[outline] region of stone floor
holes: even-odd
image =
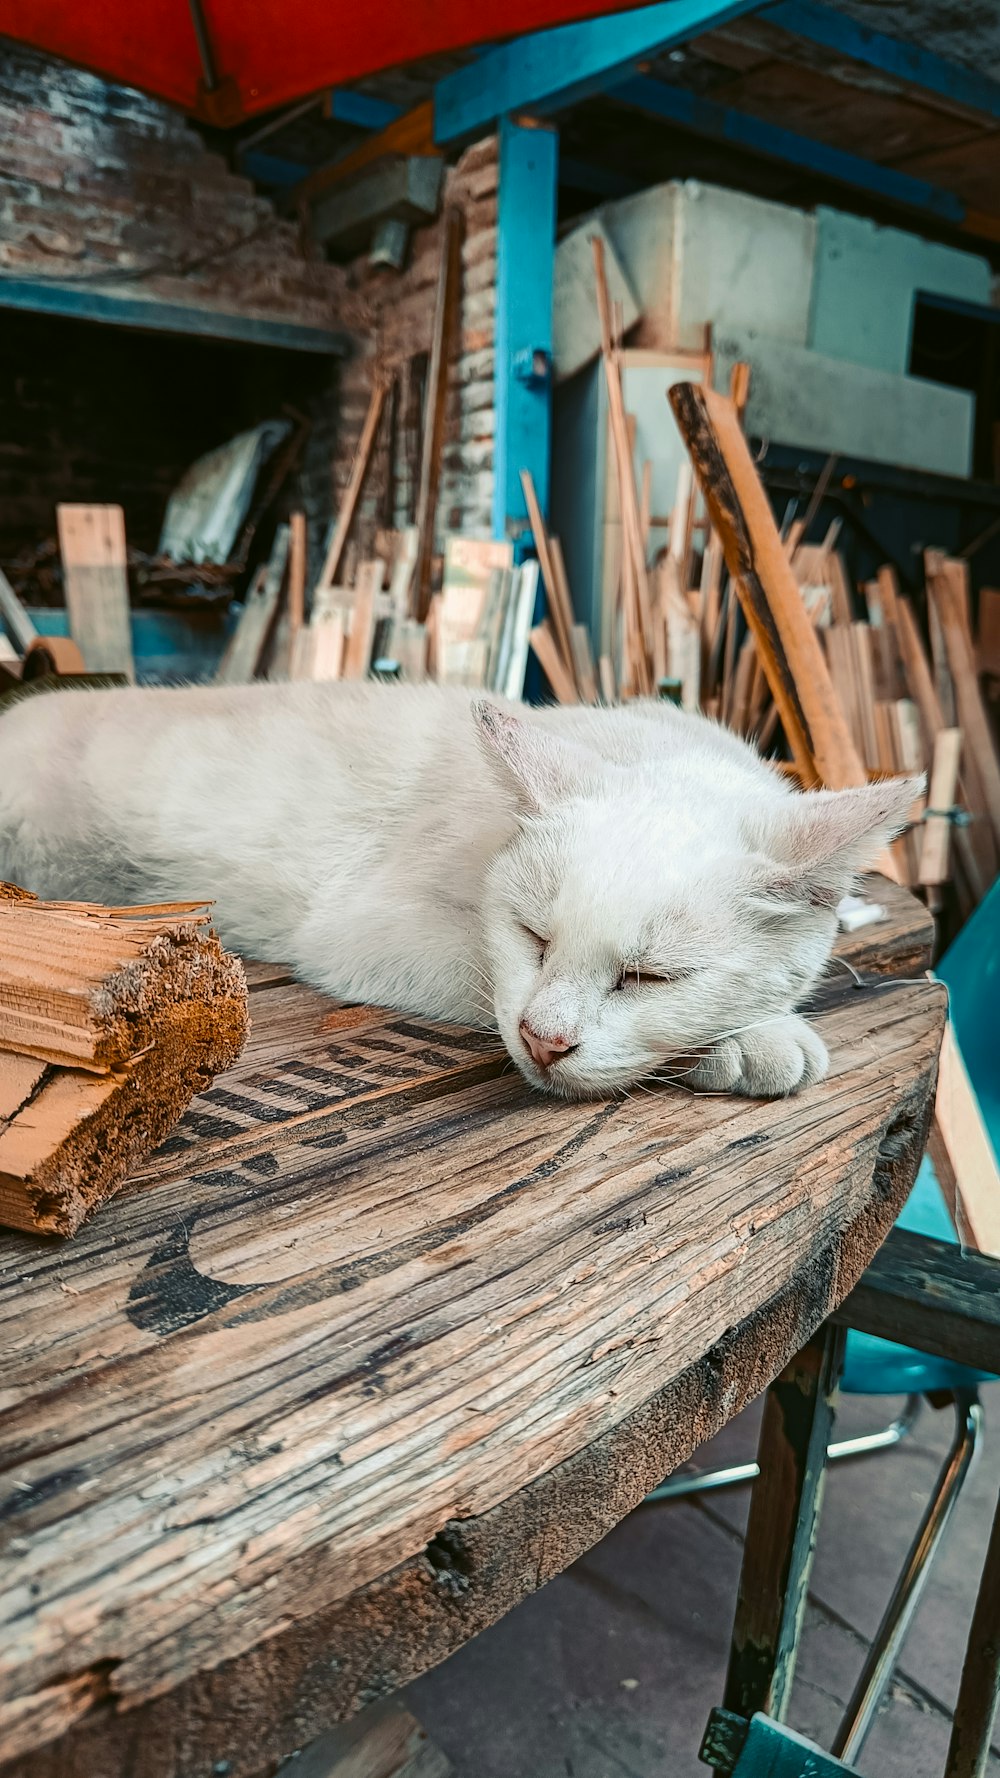
[[[711,1706],[720,1703],[748,1492],[742,1489],[640,1509],[562,1576],[408,1690],[405,1701],[453,1764],[455,1778],[698,1778],[697,1748]],[[926,1409],[909,1441],[891,1451],[834,1468],[829,1479],[790,1719],[792,1725],[827,1746],[950,1439],[953,1414]],[[1000,1472],[1000,1383],[984,1391],[987,1423],[983,1453],[970,1478],[909,1637],[894,1685],[857,1768],[869,1778],[941,1778],[950,1717]],[[755,1406],[697,1455],[700,1468],[753,1455],[759,1409]],[[896,1410],[896,1401],[844,1398],[837,1434],[870,1429]],[[988,1776],[1000,1778],[1000,1737]]]

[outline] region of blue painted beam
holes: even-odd
[[[236,151],[239,170],[242,174],[260,184],[276,188],[292,187],[309,175],[312,167],[263,151],[250,149],[242,152]]]
[[[305,325],[256,318],[155,299],[97,292],[82,283],[61,285],[52,281],[0,277],[0,307],[56,314],[72,319],[111,323],[146,330],[198,336],[321,354],[347,354],[354,348],[348,334]]]
[[[551,446],[551,370],[553,339],[553,295],[556,225],[558,134],[552,127],[527,127],[505,116],[499,134],[498,250],[495,349],[496,418],[494,457],[493,530],[496,539],[521,537],[527,527],[527,513],[520,481],[521,470],[530,470],[543,513],[548,512]]]
[[[797,167],[863,191],[872,196],[954,225],[961,225],[966,217],[965,206],[953,193],[929,183],[702,98],[685,89],[646,77],[635,77],[617,85],[608,96],[639,111],[708,138]]]
[[[329,119],[349,124],[363,129],[381,130],[402,116],[402,107],[376,97],[346,88],[332,88],[328,96],[325,114]]]
[[[950,103],[994,119],[1000,119],[1000,83],[983,74],[940,57],[914,44],[876,31],[815,0],[779,0],[759,13],[762,20],[848,59],[876,69],[898,81],[915,86]]]
[[[476,135],[505,115],[527,110],[537,115],[561,109],[607,88],[634,71],[637,63],[759,8],[760,0],[662,0],[656,4],[606,15],[520,37],[498,47],[444,78],[435,88],[435,139],[440,145]]]

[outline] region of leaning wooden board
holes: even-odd
[[[604,1103],[558,1104],[531,1094],[489,1036],[331,1003],[270,968],[253,969],[254,1032],[239,1065],[197,1101],[145,1173],[68,1246],[0,1237],[0,1532],[0,1740],[3,1778],[201,1778],[215,1769],[254,1778],[338,1718],[427,1668],[568,1564],[759,1391],[854,1284],[892,1223],[922,1154],[944,1017],[944,989],[923,980],[931,928],[920,904],[880,881],[892,922],[853,935],[844,954],[882,984],[859,990],[846,970],[832,969],[819,1016],[834,1058],[828,1082],[779,1105],[653,1089]]]

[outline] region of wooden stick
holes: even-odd
[[[372,390],[367,413],[353,463],[349,482],[340,506],[336,525],[317,584],[317,590],[328,588],[336,582],[341,560],[370,464],[374,445],[385,402],[388,386],[382,378],[376,378]]]
[[[602,654],[599,658],[598,668],[599,674],[601,698],[604,704],[612,707],[617,701],[617,691],[612,662],[608,655]]]
[[[737,361],[731,366],[729,396],[735,408],[738,420],[742,428],[750,392],[752,371],[749,362]]]
[[[306,514],[298,510],[290,516],[289,574],[287,608],[290,642],[294,646],[294,638],[305,622],[305,599],[308,547]]]
[[[955,576],[942,570],[932,575],[929,582],[930,602],[939,619],[947,657],[953,679],[960,724],[965,738],[966,753],[974,759],[995,841],[1000,849],[1000,768],[987,715],[979,689],[973,648],[965,609]],[[945,568],[962,565],[944,564]]]
[[[571,594],[561,544],[559,537],[551,536],[550,541],[550,556],[557,598],[554,616],[556,628],[564,658],[573,673],[575,656],[572,638],[575,620]],[[582,694],[583,684],[578,681],[578,687]]]
[[[899,596],[896,607],[897,633],[909,695],[916,706],[923,734],[926,757],[932,757],[938,734],[946,727],[916,621],[907,600]],[[975,902],[981,900],[992,877],[994,852],[991,833],[985,821],[976,821],[970,829],[955,828],[954,843]],[[959,797],[974,814],[983,814],[984,805],[974,771],[967,760],[959,780]]]
[[[259,570],[247,594],[242,611],[217,669],[215,679],[218,684],[248,684],[255,676],[276,617],[289,553],[290,534],[288,524],[282,524],[277,528],[270,558],[265,568]]]
[[[558,562],[563,571],[560,577],[554,545],[557,541],[550,537],[543,517],[531,474],[526,470],[521,470],[521,481],[546,598],[552,638],[561,655],[565,670],[572,679],[574,675],[571,635],[573,616],[565,581],[565,569],[559,549]]]
[[[688,383],[678,383],[669,392],[670,403],[691,456],[714,525],[722,540],[727,564],[756,643],[802,782],[840,788],[866,783],[868,776],[853,744],[832,685],[823,655],[732,403],[727,398]]]
[[[588,630],[585,625],[574,623],[571,634],[575,675],[583,702],[593,705],[599,702],[599,692]]]
[[[626,634],[639,689],[648,692],[652,688],[648,660],[652,644],[652,624],[640,516],[618,359],[614,347],[605,271],[603,242],[596,234],[591,241],[594,263],[610,421],[616,458],[621,509],[623,548],[623,582],[625,589]]]
[[[437,496],[444,432],[450,338],[461,278],[462,212],[451,206],[444,215],[431,352],[426,385],[419,485],[415,514],[420,539],[415,578],[418,607],[416,615],[421,619],[425,616],[431,596],[431,565],[434,549]]]
[[[65,594],[71,634],[81,650],[89,673],[121,673],[134,683],[135,670],[132,646],[124,516],[121,506],[61,504],[57,507],[57,525],[64,572]]]
[[[556,699],[562,704],[571,705],[579,702],[575,680],[564,664],[550,627],[546,620],[529,632],[529,642],[548,680]]]
[[[920,855],[918,882],[925,887],[939,886],[948,880],[952,822],[948,816],[955,803],[962,743],[962,732],[957,729],[941,729],[935,738],[932,771]]]

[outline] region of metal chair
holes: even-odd
[[[983,1412],[977,1388],[987,1375],[853,1330],[848,1333],[841,1391],[866,1395],[907,1395],[903,1412],[883,1429],[861,1437],[832,1442],[828,1458],[841,1460],[891,1448],[909,1433],[925,1398],[932,1398],[937,1406],[950,1397],[954,1407],[955,1427],[952,1442],[834,1740],[832,1753],[848,1763],[858,1756],[890,1680],[908,1630],[979,1445],[983,1428]],[[910,1197],[898,1220],[899,1227],[954,1242],[954,1232],[929,1160],[924,1161]],[[700,1474],[690,1473],[669,1478],[646,1498],[644,1505],[754,1480],[759,1466],[752,1462]]]
[[[765,1717],[733,1718],[728,1733],[739,1723],[747,1745],[728,1746],[729,1765],[719,1760],[720,1769],[742,1774],[824,1773],[845,1770],[857,1758],[890,1680],[917,1605],[981,1441],[984,1417],[977,1390],[988,1374],[853,1330],[848,1333],[840,1390],[863,1395],[905,1394],[905,1409],[886,1427],[869,1435],[830,1443],[827,1459],[843,1460],[890,1448],[908,1435],[925,1398],[939,1406],[950,1398],[956,1419],[952,1443],[834,1739],[832,1757],[813,1749],[805,1766],[801,1762],[803,1745],[785,1764],[775,1751],[785,1737],[789,1746],[797,1739]],[[1000,1153],[1000,1076],[994,1032],[1000,982],[1000,885],[998,881],[938,965],[936,973],[949,987],[951,1015],[994,1147]],[[955,1233],[929,1159],[925,1159],[897,1226],[954,1244]],[[690,1473],[668,1479],[647,1498],[650,1503],[753,1480],[759,1472],[754,1462],[702,1474]],[[714,1712],[708,1738],[715,1724],[726,1742],[726,1711]]]

